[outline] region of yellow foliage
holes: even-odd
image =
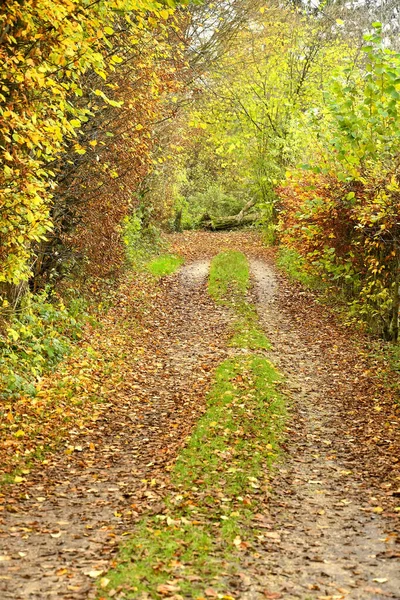
[[[2,43],[0,50],[0,155],[0,195],[1,199],[0,222],[0,282],[17,284],[29,277],[32,258],[32,245],[41,241],[52,227],[50,212],[55,182],[47,166],[60,157],[68,143],[76,137],[82,122],[86,122],[91,111],[84,105],[77,101],[82,96],[81,81],[86,72],[92,70],[105,79],[121,60],[110,51],[117,12],[133,13],[132,25],[137,31],[137,38],[149,27],[149,14],[156,24],[173,14],[174,8],[163,8],[156,0],[104,0],[99,3],[87,3],[80,0],[26,0],[23,4],[18,0],[11,0],[0,8],[0,28]],[[116,108],[121,105],[100,93],[105,102]],[[85,151],[77,142],[75,151],[82,155]]]

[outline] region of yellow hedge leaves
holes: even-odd
[[[44,239],[52,224],[49,216],[53,191],[55,184],[52,163],[60,157],[66,144],[74,138],[81,123],[87,121],[90,115],[89,109],[76,101],[82,97],[81,80],[89,69],[106,79],[109,72],[115,70],[119,60],[112,51],[113,21],[123,12],[132,18],[132,25],[139,33],[149,26],[149,14],[156,23],[165,20],[174,12],[173,2],[162,3],[150,0],[102,0],[95,2],[88,0],[27,0],[22,3],[18,0],[10,0],[0,8],[0,240],[0,282],[17,284],[28,278],[31,268],[33,246]]]

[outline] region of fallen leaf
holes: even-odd
[[[178,591],[179,589],[178,587],[172,584],[160,584],[157,586],[157,590],[160,594],[169,596],[172,592]]]
[[[100,587],[103,589],[107,587],[110,581],[111,580],[103,576],[100,581]]]
[[[83,573],[88,576],[93,579],[97,578],[102,575],[104,571],[102,570],[91,570],[93,571],[85,572]]]
[[[375,507],[372,510],[373,513],[380,514],[383,512],[383,508],[379,506]]]

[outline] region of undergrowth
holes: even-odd
[[[162,277],[173,273],[181,266],[183,262],[183,258],[175,255],[169,254],[163,254],[146,263],[146,267],[151,273],[157,277]]]
[[[99,393],[98,380],[104,377],[108,380],[114,376],[107,373],[108,363],[117,358],[120,346],[124,346],[124,339],[130,340],[137,320],[130,317],[118,325],[112,359],[108,355],[109,348],[97,350],[103,338],[113,337],[114,331],[105,335],[101,330],[108,313],[117,307],[121,308],[126,296],[122,295],[123,282],[117,287],[115,281],[103,282],[98,286],[96,282],[87,282],[86,299],[64,285],[61,286],[62,296],[49,287],[37,295],[26,294],[16,309],[9,311],[0,331],[0,395],[3,401],[0,407],[0,447],[2,483],[19,482],[21,469],[25,472],[35,461],[43,459],[66,439],[71,428],[83,426],[98,414],[105,393]],[[156,242],[154,236],[135,237],[132,228],[129,244],[136,242],[135,252],[128,243],[127,252],[131,250],[130,259],[137,259],[136,265],[131,264],[124,277],[133,310],[139,318],[141,311],[147,310],[146,295],[157,283],[146,271],[153,272],[157,277],[172,272],[183,262],[180,258],[166,254],[153,258],[164,245]],[[136,283],[138,278],[143,279],[142,285],[131,287],[132,277]]]
[[[154,257],[166,250],[167,245],[165,241],[162,237],[159,229],[150,223],[146,224],[148,218],[143,207],[139,207],[131,216],[125,218],[123,225],[123,239],[125,246],[125,254],[128,267],[137,270],[143,269],[148,262]]]
[[[289,277],[291,279],[299,282],[306,287],[313,289],[319,288],[323,284],[317,278],[306,271],[305,266],[305,262],[299,253],[294,250],[282,246],[279,249],[276,262],[277,266],[285,272]]]
[[[63,446],[66,455],[76,451],[71,433],[84,432],[93,425],[107,407],[107,399],[118,396],[118,387],[125,375],[128,361],[136,363],[142,354],[141,340],[140,309],[149,310],[151,295],[155,287],[155,281],[145,274],[129,273],[108,309],[98,313],[96,322],[90,317],[86,318],[86,328],[77,331],[68,351],[51,370],[49,364],[35,383],[35,388],[30,395],[22,390],[6,397],[0,407],[0,454],[1,460],[0,473],[3,477],[0,483],[20,483],[34,463],[51,461],[51,453]],[[48,334],[61,335],[56,328],[60,326],[59,315],[53,313],[55,305],[48,312],[55,318],[54,329],[48,329]],[[63,334],[72,334],[68,319]],[[27,384],[31,381],[28,377],[29,362],[27,362]]]
[[[73,299],[66,306],[63,300],[55,296],[47,289],[36,295],[27,294],[18,308],[12,315],[3,332],[0,336],[0,387],[3,398],[15,398],[22,394],[33,397],[36,393],[36,384],[40,377],[46,372],[54,369],[65,356],[70,353],[72,344],[80,339],[83,327],[88,318],[84,299]]]
[[[207,409],[178,458],[171,474],[172,490],[159,514],[142,519],[131,538],[120,551],[116,567],[100,580],[99,599],[110,598],[123,593],[125,598],[160,598],[166,596],[180,598],[202,598],[206,595],[231,600],[229,593],[229,579],[237,573],[242,552],[250,553],[255,539],[262,540],[263,533],[258,531],[253,517],[261,511],[263,494],[268,490],[270,466],[277,458],[286,415],[285,400],[277,387],[281,378],[270,362],[262,355],[250,353],[227,359],[216,370],[213,384],[207,398]],[[216,256],[211,266],[209,285],[210,294],[219,302],[235,310],[237,319],[231,343],[241,348],[265,348],[268,342],[257,325],[255,308],[246,300],[249,283],[249,267],[242,253],[231,252]]]

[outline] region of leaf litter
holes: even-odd
[[[256,233],[209,234],[195,232],[172,236],[174,252],[205,267],[209,259],[221,250],[238,249],[264,265],[253,265],[255,280],[254,298],[273,349],[267,352],[287,378],[286,388],[294,400],[284,448],[288,458],[280,464],[270,487],[260,495],[264,504],[251,522],[258,542],[247,547],[245,540],[234,538],[241,551],[239,574],[232,582],[225,598],[363,598],[398,598],[399,580],[398,516],[399,492],[398,410],[394,397],[396,386],[386,387],[382,371],[388,367],[370,353],[369,340],[341,325],[327,307],[320,306],[313,295],[278,274],[272,275],[273,251],[264,248]],[[192,287],[192,275],[186,280],[176,276],[161,281],[145,303],[137,299],[131,281],[121,295],[119,306],[108,313],[96,347],[105,358],[115,353],[108,374],[98,377],[103,401],[95,418],[82,421],[67,432],[66,451],[44,459],[48,462],[19,474],[17,484],[4,489],[2,501],[0,582],[1,598],[92,598],[97,594],[92,582],[98,581],[102,590],[110,584],[106,574],[119,542],[132,532],[143,515],[161,514],[170,484],[168,475],[180,448],[205,409],[205,395],[215,366],[229,356],[226,343],[230,312],[209,302],[201,275]],[[216,592],[211,581],[204,589]],[[96,579],[84,573],[96,573]]]

